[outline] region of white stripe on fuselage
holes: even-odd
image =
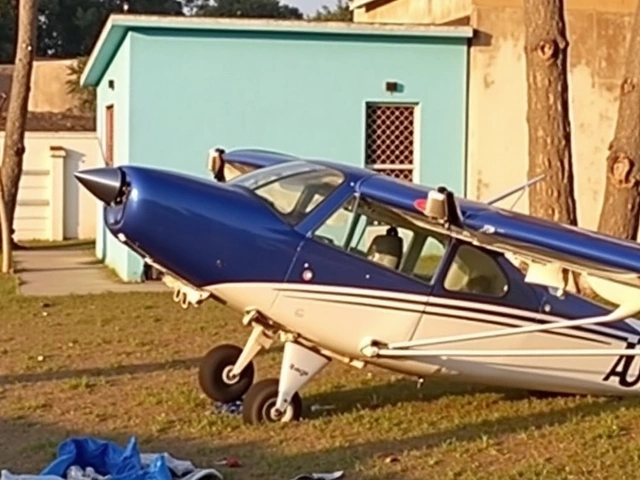
[[[214,285],[205,288],[224,297],[231,296],[236,300],[230,302],[241,310],[260,302],[259,308],[269,310],[279,291],[289,296],[296,295],[301,299],[305,298],[330,302],[348,301],[365,304],[370,307],[375,307],[392,309],[396,308],[419,313],[424,310],[425,314],[434,315],[442,314],[463,316],[476,321],[512,322],[514,327],[529,324],[536,321],[557,322],[568,318],[533,311],[486,303],[460,300],[402,292],[339,286],[296,283],[257,282],[240,282]],[[622,342],[627,340],[634,341],[633,335],[602,325],[592,325],[575,331],[576,335],[588,340],[610,343],[614,340],[611,335]],[[255,292],[272,292],[262,302],[255,298]]]

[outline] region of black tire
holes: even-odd
[[[249,390],[253,382],[255,374],[254,362],[250,362],[240,374],[237,380],[230,384],[225,378],[225,370],[232,368],[242,352],[241,348],[235,345],[229,344],[224,344],[215,347],[208,352],[203,358],[200,364],[198,375],[199,384],[204,393],[212,400],[227,403],[240,400],[245,393]]]
[[[279,381],[276,379],[265,379],[254,384],[247,393],[244,399],[242,411],[243,422],[247,424],[253,424],[298,421],[301,417],[302,411],[302,400],[298,393],[294,394],[289,405],[281,417],[275,417],[272,410],[277,399]]]

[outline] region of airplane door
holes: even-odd
[[[305,239],[293,261],[287,278],[278,295],[272,311],[275,318],[285,318],[304,336],[317,343],[344,355],[359,356],[360,342],[367,337],[373,337],[386,342],[404,341],[410,338],[420,319],[431,287],[400,271],[401,265],[377,263],[366,257],[373,238],[385,235],[388,226],[376,224],[371,217],[360,212],[353,196]],[[406,255],[412,232],[398,229],[402,240],[391,240],[402,245],[404,250],[399,253],[399,263]]]
[[[483,333],[522,326],[536,324],[539,316],[539,297],[522,282],[522,275],[505,257],[488,252],[465,242],[454,242],[449,249],[434,284],[433,290],[412,340],[432,339],[477,333]],[[527,342],[531,342],[531,337],[521,336],[503,336],[486,339],[452,342],[440,346],[445,350],[470,349],[512,350],[519,348],[530,348]],[[456,366],[478,372],[481,365],[486,363],[486,358],[478,357],[460,361],[452,354],[445,363],[457,370]],[[492,362],[506,364],[511,360],[503,357],[491,357]]]

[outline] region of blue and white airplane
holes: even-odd
[[[243,324],[252,329],[244,348],[230,344],[216,346],[204,356],[199,372],[200,386],[208,397],[224,403],[243,399],[243,420],[249,423],[299,420],[303,409],[299,391],[333,359],[361,369],[370,364],[420,379],[441,374],[463,381],[546,392],[601,395],[634,395],[640,393],[640,368],[635,364],[640,336],[640,323],[632,317],[640,312],[640,245],[498,208],[494,203],[527,187],[528,183],[486,204],[457,197],[445,188],[425,188],[369,170],[326,161],[307,160],[264,150],[217,151],[211,158],[214,180],[134,165],[83,170],[75,174],[78,181],[103,203],[105,225],[117,239],[163,273],[165,283],[174,290],[174,299],[185,308],[212,299],[243,313]],[[255,381],[254,356],[278,341],[285,343],[280,377]],[[581,273],[598,295],[618,306],[612,309],[566,291],[571,272]]]

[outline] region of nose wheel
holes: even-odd
[[[230,344],[224,344],[211,349],[204,357],[201,362],[198,375],[199,384],[202,390],[210,399],[224,403],[234,402],[241,399],[251,386],[254,380],[255,370],[253,363],[249,362],[238,374],[234,374],[233,369],[243,351],[240,347]]]

